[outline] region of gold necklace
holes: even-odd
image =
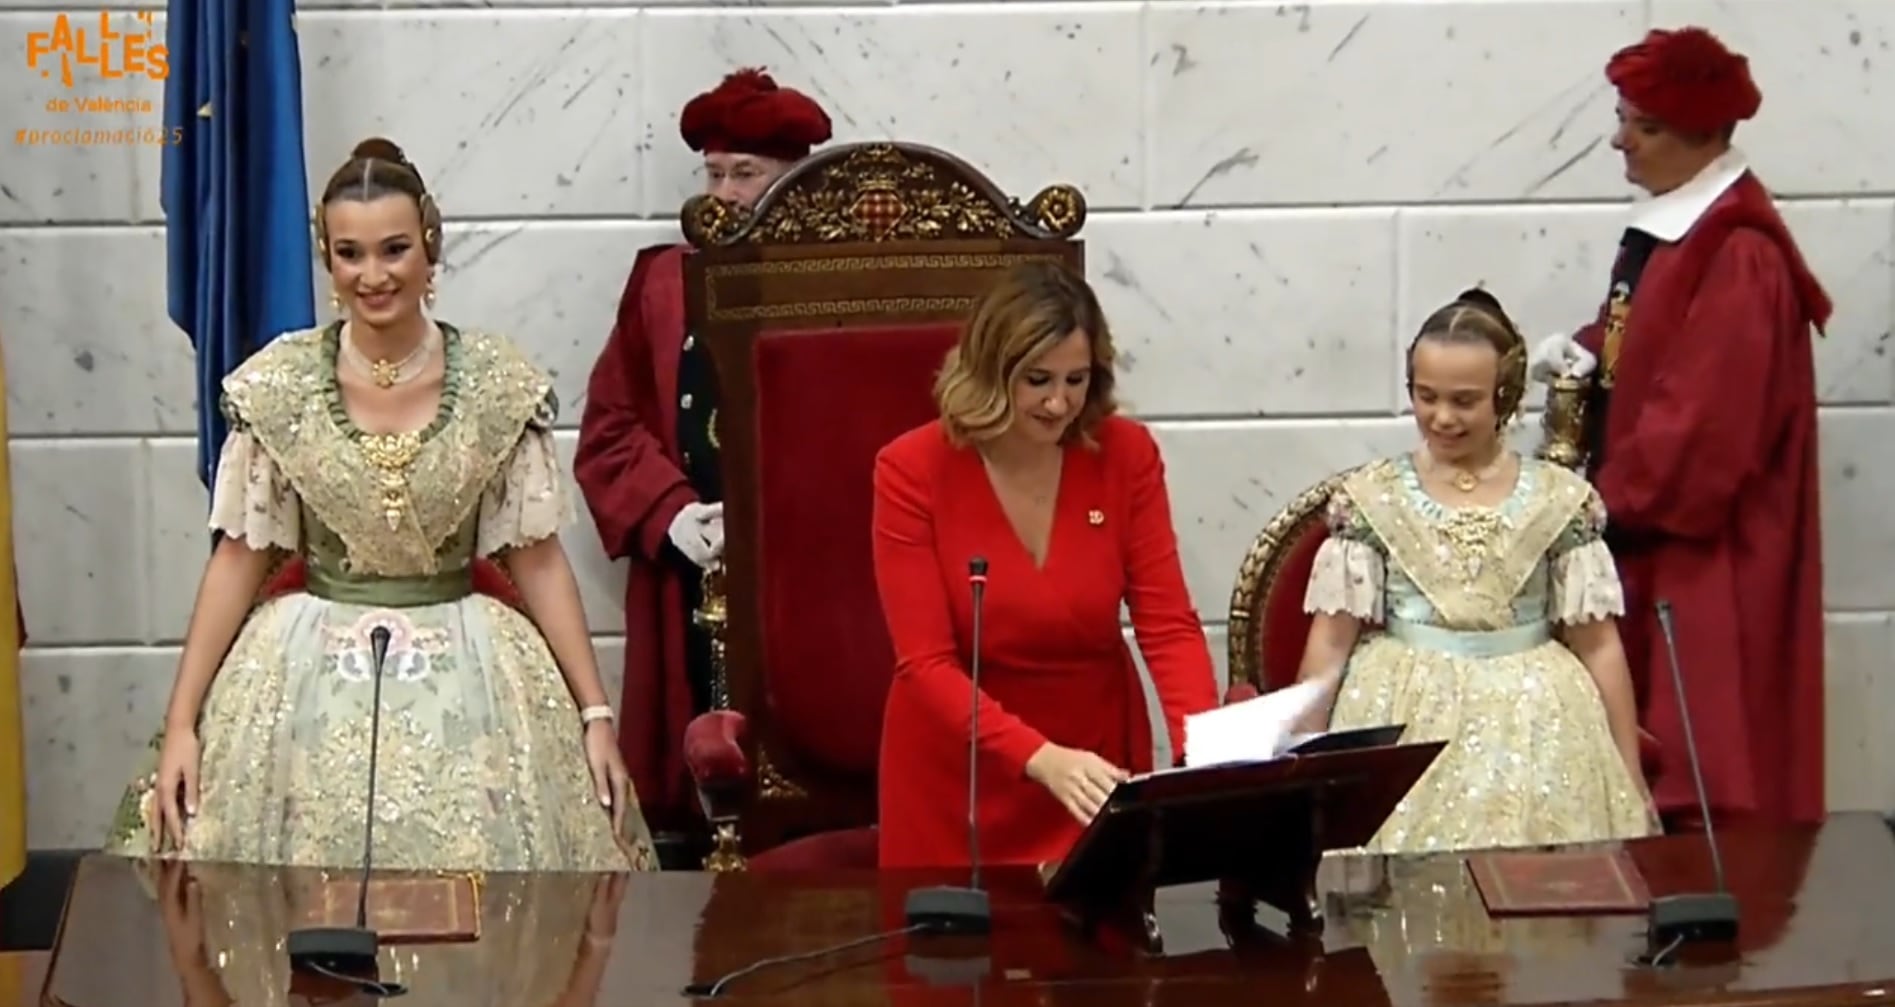
[[[342,347],[344,355],[355,368],[366,376],[379,388],[386,389],[413,379],[423,371],[433,349],[436,335],[432,331],[400,362],[392,362],[386,359],[369,360],[359,349],[353,340],[352,331],[344,329]]]
[[[1500,470],[1508,455],[1503,448],[1493,462],[1477,472],[1460,468],[1440,462],[1430,453],[1423,452],[1428,462],[1428,470],[1432,475],[1442,468],[1450,469],[1454,473],[1447,478],[1450,484],[1458,491],[1464,494],[1472,493]]]

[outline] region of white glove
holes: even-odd
[[[1591,374],[1597,365],[1596,357],[1566,334],[1557,333],[1544,338],[1529,354],[1529,376],[1533,381],[1550,382],[1560,376],[1582,378]]]
[[[668,529],[669,538],[681,553],[701,568],[708,568],[721,556],[724,546],[723,503],[708,504],[693,502],[682,508],[674,518]]]

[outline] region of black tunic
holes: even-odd
[[[714,503],[722,500],[722,481],[716,430],[717,381],[710,353],[693,334],[687,333],[680,356],[677,446],[683,465],[683,472],[701,503]],[[686,673],[692,693],[694,716],[712,708],[714,675],[709,634],[690,617],[702,603],[702,570],[675,548],[668,550],[682,582],[686,616]]]
[[[1630,228],[1623,233],[1612,272],[1606,305],[1605,332],[1597,365],[1589,385],[1584,414],[1584,442],[1587,454],[1586,473],[1589,480],[1594,477],[1603,461],[1606,424],[1620,343],[1639,281],[1658,240],[1647,232]]]

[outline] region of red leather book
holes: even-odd
[[[1645,912],[1651,900],[1649,888],[1627,851],[1622,849],[1609,851],[1526,851],[1473,854],[1465,860],[1490,916],[1522,916],[1636,914]]]
[[[480,935],[480,883],[473,874],[436,877],[383,877],[370,880],[367,905],[368,927],[377,932],[382,944],[456,943],[476,941]],[[304,925],[328,927],[353,927],[360,890],[360,881],[328,881],[322,887],[320,901],[306,916]]]

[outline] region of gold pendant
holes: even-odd
[[[380,502],[383,515],[392,531],[398,529],[406,511],[408,471],[420,453],[422,443],[418,432],[390,435],[363,435],[358,442],[366,458],[380,473]]]
[[[378,360],[370,363],[371,379],[379,387],[385,389],[393,387],[398,381],[401,365],[392,363],[386,360]]]
[[[400,477],[392,475],[384,476],[381,497],[384,517],[391,531],[399,529],[404,508],[404,486]]]
[[[1474,474],[1464,471],[1458,471],[1453,477],[1453,485],[1460,491],[1464,493],[1471,493],[1479,486],[1479,480]]]

